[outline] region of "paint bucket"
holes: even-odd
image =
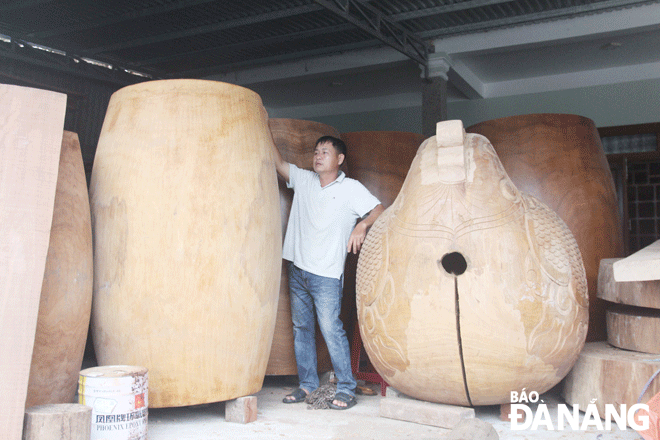
[[[146,440],[147,436],[148,401],[148,373],[146,368],[135,366],[116,365],[114,366],[102,366],[85,369],[80,372],[78,393],[79,403],[92,407],[92,413],[91,440]]]

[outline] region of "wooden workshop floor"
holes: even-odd
[[[359,404],[348,411],[324,410],[308,410],[306,404],[282,404],[282,398],[295,387],[295,377],[267,377],[262,390],[256,394],[258,399],[258,420],[248,424],[229,423],[224,420],[224,403],[220,403],[179,408],[150,409],[148,425],[148,440],[156,440],[279,439],[341,440],[346,439],[372,440],[417,439],[441,439],[451,432],[447,429],[379,417],[380,396],[358,396]],[[504,422],[499,419],[499,406],[476,407],[476,417],[492,424],[501,439],[567,439],[614,440],[641,439],[640,435],[631,429],[620,430],[614,425],[610,431],[599,431],[594,428],[586,431],[550,431],[543,427],[535,431],[527,430],[512,430],[510,422]],[[563,403],[556,394],[548,393],[540,397],[548,404],[549,411],[554,420],[557,415],[557,404]],[[557,425],[556,418],[552,425]]]

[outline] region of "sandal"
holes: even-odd
[[[283,403],[296,403],[303,402],[306,398],[308,394],[305,390],[301,388],[297,388],[295,391],[289,394],[283,399]]]
[[[357,401],[355,397],[348,394],[344,392],[339,392],[335,394],[334,400],[340,401],[346,403],[346,406],[342,406],[336,405],[332,402],[329,404],[332,409],[343,410],[349,409],[357,404]]]

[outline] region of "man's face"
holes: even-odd
[[[319,174],[326,172],[338,171],[340,166],[344,159],[344,154],[338,154],[337,151],[331,142],[325,142],[316,146],[314,151],[313,166],[314,171]]]

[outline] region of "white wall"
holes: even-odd
[[[556,113],[577,114],[592,119],[598,127],[660,122],[660,80],[656,79],[549,92],[465,101],[448,102],[448,119],[461,119],[466,127],[484,121],[514,115],[538,113]],[[276,109],[274,117],[288,117],[318,121],[332,126],[341,132],[366,131],[404,131],[421,133],[421,106],[401,108],[350,113],[326,116],[302,117],[298,114],[288,115],[286,109]]]

